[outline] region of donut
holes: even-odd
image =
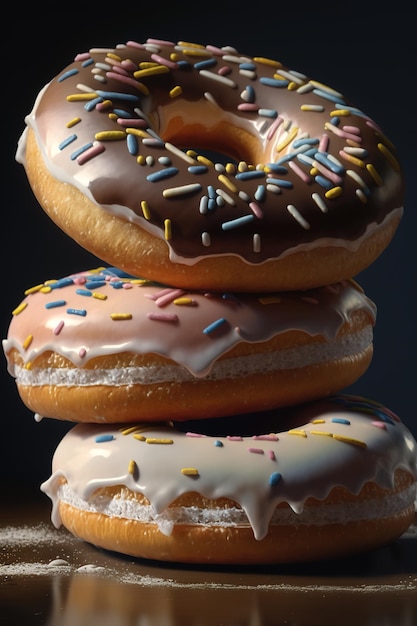
[[[59,279],[46,281],[27,290],[25,298],[14,310],[3,346],[10,374],[14,377],[23,403],[40,416],[79,422],[117,422],[165,419],[168,411],[172,420],[188,420],[198,413],[202,418],[242,413],[305,401],[338,391],[352,383],[367,369],[372,357],[376,307],[354,280],[309,290],[260,294],[199,291],[188,291],[133,277],[115,268],[107,267],[78,273]]]
[[[99,547],[141,558],[189,563],[250,564],[308,561],[338,557],[385,545],[401,535],[413,521],[417,478],[417,442],[397,416],[376,402],[360,397],[341,394],[296,407],[216,420],[117,425],[77,424],[60,441],[53,456],[51,477],[40,486],[52,501],[52,523],[58,528],[62,525],[74,535]]]
[[[305,289],[334,283],[357,275],[379,256],[393,237],[403,212],[403,173],[395,149],[375,121],[348,101],[340,92],[270,58],[245,56],[232,48],[149,39],[143,44],[131,41],[112,48],[95,48],[79,55],[41,90],[29,115],[15,156],[24,166],[33,191],[43,209],[61,229],[96,257],[129,273],[184,288],[235,291],[267,291]]]

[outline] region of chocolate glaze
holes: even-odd
[[[338,92],[270,59],[244,57],[233,49],[149,40],[144,44],[130,43],[111,49],[95,49],[79,56],[44,88],[26,122],[34,128],[46,165],[53,175],[78,187],[96,203],[168,241],[171,258],[186,264],[210,255],[234,254],[253,264],[280,257],[296,247],[312,247],[324,244],[351,247],[403,206],[403,180],[395,149],[376,124]],[[102,152],[82,163],[76,157],[92,143]],[[193,191],[165,198],[167,188],[198,185]],[[170,175],[153,182],[146,177],[161,171]],[[108,131],[120,132],[114,141],[98,134]],[[210,165],[202,168],[210,150],[215,151]],[[24,137],[17,158],[24,162]],[[234,174],[223,164],[235,160]],[[186,161],[185,149],[196,150]],[[145,75],[150,62],[155,73]]]

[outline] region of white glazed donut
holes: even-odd
[[[49,216],[78,243],[104,261],[134,274],[188,289],[248,291],[303,289],[335,282],[355,276],[378,257],[393,236],[402,214],[403,178],[396,151],[377,124],[339,92],[272,59],[243,55],[234,49],[151,39],[142,44],[134,42],[80,54],[39,93],[16,156],[25,166],[34,193]]]
[[[330,558],[362,551],[386,544],[400,535],[413,520],[417,473],[417,443],[398,417],[381,405],[364,398],[340,395],[290,409],[243,417],[182,423],[114,425],[78,424],[63,437],[54,454],[51,477],[40,487],[53,501],[52,521],[57,528],[62,524],[75,535],[100,547],[139,557],[182,562],[243,563],[288,562]]]
[[[20,397],[30,409],[42,416],[73,421],[117,422],[167,419],[186,420],[198,415],[205,417],[221,416],[296,403],[334,393],[354,382],[368,368],[373,352],[373,330],[376,308],[353,280],[302,292],[239,294],[185,291],[140,280],[112,268],[100,268],[37,285],[27,291],[26,296],[14,311],[7,338],[3,343],[10,373],[15,377]]]

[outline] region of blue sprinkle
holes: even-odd
[[[273,472],[270,476],[268,482],[270,486],[276,486],[280,481],[282,477],[282,475],[278,472]]]
[[[112,435],[98,435],[97,437],[96,435],[95,442],[97,443],[101,443],[110,441],[114,440],[114,436]]]
[[[109,267],[102,270],[101,274],[96,277],[97,280],[102,280],[102,275],[104,274],[105,275],[116,276],[120,278],[135,278],[134,276],[125,272],[125,271],[115,267]],[[93,280],[94,278],[95,277],[90,278]]]
[[[50,302],[45,304],[45,308],[48,309],[60,307],[66,305],[66,301],[64,300],[55,300],[57,301]]]
[[[333,183],[326,178],[320,175],[318,175],[315,177],[315,181],[320,185],[326,189],[329,189],[333,187],[334,186]]]
[[[213,66],[217,64],[217,60],[214,58],[209,58],[211,59],[201,61],[194,64],[194,68],[199,71],[199,70],[208,68]]]
[[[264,178],[265,174],[263,170],[249,170],[251,171],[240,172],[234,176],[236,177],[234,178],[241,180],[251,180],[257,178]]]
[[[282,79],[275,79],[266,77],[262,77],[259,79],[261,84],[272,87],[284,87],[288,86],[289,82],[288,80]]]
[[[240,64],[239,65],[239,69],[247,70],[251,71],[256,70],[256,66],[254,63],[250,62],[245,62]]]
[[[226,323],[226,319],[224,318],[220,318],[214,322],[206,327],[203,331],[204,334],[209,334],[213,332],[219,328],[221,326]]]
[[[331,124],[335,126],[339,126],[340,124],[340,117],[336,116],[335,116],[331,118],[330,123]]]
[[[217,447],[223,447],[223,443],[219,440],[217,440],[214,442],[214,446]]]
[[[65,278],[63,278],[56,281],[48,285],[52,290],[57,289],[72,285],[73,283],[73,279],[69,277]]]
[[[334,95],[322,90],[318,89],[314,89],[312,93],[331,101],[335,103],[344,105],[344,99],[339,96]]]
[[[105,286],[107,283],[107,281],[103,281],[102,279],[91,277],[85,284],[85,288],[88,289],[96,289],[99,287]]]
[[[84,296],[92,296],[92,292],[86,289],[76,289],[76,294]]]
[[[157,182],[166,178],[173,176],[177,174],[179,170],[175,167],[171,167],[166,169],[160,170],[149,175],[145,178],[150,182]]]
[[[216,208],[217,204],[216,199],[214,198],[209,198],[208,201],[207,207],[209,211],[213,211]]]
[[[75,134],[73,134],[69,136],[58,145],[59,149],[62,150],[68,146],[70,144],[77,139],[77,135]]]
[[[111,287],[115,289],[119,289],[123,288],[124,282],[122,281],[114,281],[110,282]]]
[[[316,145],[320,142],[318,138],[302,138],[294,141],[293,144],[294,149],[296,149],[307,144],[308,145]]]
[[[252,221],[256,218],[253,214],[249,214],[236,219],[225,222],[222,223],[222,230],[229,230],[239,226],[243,225]]]
[[[288,169],[285,167],[279,164],[275,163],[267,163],[266,165],[268,169],[275,173],[284,174],[288,172]]]
[[[266,193],[266,189],[264,185],[258,185],[258,186],[255,192],[254,197],[256,201],[262,201],[265,197]]]
[[[87,67],[94,63],[94,60],[91,58],[82,62],[82,64],[81,64],[83,68]]]
[[[96,93],[105,99],[115,100],[119,99],[123,100],[127,100],[135,103],[139,103],[140,101],[139,97],[132,94],[125,93],[121,92],[113,92],[100,90],[96,90]]]
[[[95,109],[97,105],[98,104],[104,101],[103,100],[101,97],[97,97],[99,98],[96,98],[87,102],[84,106],[85,110],[89,112]]]
[[[267,184],[275,184],[281,187],[287,188],[291,189],[293,186],[292,182],[288,180],[272,178],[267,178],[266,180]]]
[[[199,175],[207,172],[208,170],[207,166],[203,165],[199,165],[195,166],[192,166],[188,167],[188,172],[194,174]]]
[[[139,145],[136,136],[132,134],[128,134],[127,137],[127,147],[128,151],[131,155],[135,156],[138,154],[139,150]]]
[[[71,69],[73,70],[69,70],[63,74],[58,78],[58,82],[61,82],[74,75],[78,74],[78,69]]]
[[[113,109],[113,113],[117,115],[118,117],[123,118],[129,119],[132,117],[130,113],[122,109],[115,109],[117,108]]]
[[[255,99],[255,92],[254,88],[250,85],[249,85],[245,87],[246,97],[246,101],[249,103],[254,103]]]
[[[191,69],[192,67],[192,66],[188,61],[182,60],[177,62],[178,68],[184,70]]]
[[[65,311],[69,314],[72,314],[85,317],[87,315],[87,311],[84,309],[79,309],[69,308]]]
[[[74,152],[72,153],[70,157],[73,161],[77,159],[79,155],[80,155],[87,150],[93,146],[93,143],[90,143],[86,144]]]
[[[261,116],[271,118],[276,118],[278,114],[277,115],[277,111],[272,109],[267,109],[261,108],[258,110],[258,114]]]
[[[350,425],[351,422],[347,419],[343,418],[332,418],[331,422],[333,423],[337,423],[341,424]]]
[[[336,163],[327,157],[327,154],[326,154],[322,152],[316,152],[315,155],[315,159],[320,163],[324,165],[329,169],[335,173],[339,174],[344,173],[345,170],[342,165],[340,165]]]
[[[171,159],[167,156],[162,156],[158,158],[158,162],[162,165],[167,166],[172,164]]]
[[[213,198],[212,199],[216,198],[217,194],[215,189],[214,186],[210,185],[208,185],[207,189],[209,198]]]

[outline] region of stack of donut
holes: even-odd
[[[383,545],[400,536],[413,520],[417,476],[416,441],[398,417],[375,401],[342,393],[366,371],[372,359],[376,307],[353,278],[379,257],[393,237],[402,215],[403,179],[395,149],[378,125],[337,91],[270,58],[244,56],[232,48],[150,39],[82,53],[41,91],[29,116],[17,152],[39,204],[64,232],[103,261],[103,266],[31,286],[14,312],[3,348],[21,398],[38,419],[47,417],[76,423],[55,449],[51,476],[40,488],[53,500],[52,523],[97,546],[137,557],[186,563],[249,564],[294,562],[337,557]]]

